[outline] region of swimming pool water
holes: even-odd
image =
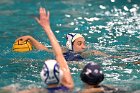
[[[139,0],[77,0],[32,0],[0,0],[0,34],[0,69],[0,87],[6,86],[12,84],[19,84],[21,89],[27,88],[33,86],[41,87],[44,86],[40,78],[39,73],[41,70],[44,60],[51,58],[53,58],[52,54],[42,51],[32,50],[34,51],[23,53],[16,53],[11,50],[14,40],[19,37],[23,35],[30,35],[32,36],[47,46],[51,46],[45,33],[35,20],[34,17],[38,16],[39,7],[42,6],[49,10],[51,14],[50,18],[52,30],[53,30],[61,45],[65,46],[66,38],[65,40],[65,35],[70,32],[77,32],[82,34],[85,36],[87,45],[89,50],[93,49],[100,50],[111,55],[123,56],[125,58],[119,59],[107,58],[103,57],[93,56],[89,56],[88,60],[92,60],[100,64],[104,71],[105,75],[105,79],[103,84],[107,84],[122,88],[129,92],[133,92],[140,89],[140,75],[139,77],[140,68],[139,70],[140,65],[133,64],[133,62],[140,60],[140,25],[140,4]],[[82,83],[79,77],[80,69],[82,68],[76,66],[74,62],[69,64],[71,69],[72,74],[75,82],[75,91],[82,87]]]

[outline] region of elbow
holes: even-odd
[[[74,83],[71,83],[69,86],[70,89],[74,89]]]
[[[69,90],[73,90],[74,88],[74,84],[71,80],[71,82],[64,82],[61,84],[69,89]]]
[[[74,83],[70,83],[70,84],[66,86],[71,90],[75,89],[74,88]]]

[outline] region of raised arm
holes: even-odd
[[[74,86],[73,80],[71,75],[70,70],[65,59],[63,55],[62,50],[54,34],[51,29],[50,24],[49,17],[50,15],[48,11],[47,14],[45,8],[40,8],[40,18],[36,18],[37,22],[42,26],[46,33],[47,34],[52,46],[54,53],[56,57],[56,59],[59,63],[60,67],[63,72],[64,76],[63,74],[62,84],[70,89],[72,89]]]

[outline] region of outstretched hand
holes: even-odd
[[[50,21],[49,20],[50,14],[48,10],[47,14],[45,8],[43,8],[41,7],[39,11],[40,15],[40,17],[38,19],[37,17],[35,18],[37,21],[43,28],[48,27],[50,28]]]

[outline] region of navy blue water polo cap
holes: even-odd
[[[93,63],[90,63],[86,64],[82,71],[80,75],[81,80],[85,83],[89,84],[90,85],[97,85],[104,80],[104,75],[102,71],[101,70],[100,66],[98,64],[91,62]]]

